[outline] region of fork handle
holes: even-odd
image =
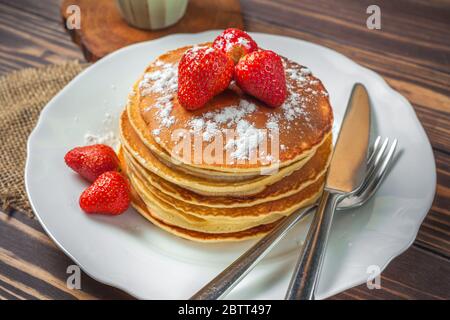
[[[341,195],[334,193],[325,190],[322,196],[312,222],[296,265],[286,295],[286,300],[314,300],[314,292],[320,272],[322,262],[331,226],[334,213],[339,199]]]
[[[297,211],[287,217],[273,229],[270,233],[265,236],[236,260],[228,267],[190,298],[192,300],[214,300],[222,298],[240,282],[254,267],[262,259],[268,254],[271,250],[287,233],[299,221],[313,210],[317,205],[313,205]]]

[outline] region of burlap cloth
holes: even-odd
[[[0,78],[0,205],[0,209],[4,212],[12,212],[12,209],[22,212],[30,216],[34,216],[27,197],[24,184],[24,168],[26,157],[26,146],[28,137],[35,125],[41,111],[48,101],[66,85],[70,80],[88,65],[74,61],[58,65],[52,65],[40,68],[30,68],[10,73]]]

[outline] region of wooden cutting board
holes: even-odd
[[[66,28],[70,34],[73,41],[80,46],[86,59],[90,61],[95,61],[120,48],[138,42],[155,39],[163,36],[175,33],[194,33],[212,29],[224,29],[230,27],[243,28],[243,22],[240,10],[239,0],[190,0],[184,17],[176,24],[165,29],[154,31],[142,30],[129,26],[120,15],[114,0],[62,0],[61,11],[65,27],[67,19],[71,13],[67,11],[68,6],[75,5],[80,6],[81,28],[70,30]]]

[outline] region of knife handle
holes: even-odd
[[[334,213],[339,199],[341,195],[335,193],[331,193],[325,190],[321,198],[297,262],[285,298],[287,300],[314,300],[314,292],[320,272],[322,262]]]

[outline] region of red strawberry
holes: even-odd
[[[93,213],[115,215],[121,214],[129,208],[130,200],[128,181],[119,173],[115,171],[110,171],[104,173],[97,178],[92,185],[85,190],[81,195],[79,200],[79,204],[82,210],[83,210],[87,213]]]
[[[182,106],[189,110],[194,110],[200,108],[205,104],[214,96],[226,89],[229,85],[233,76],[234,65],[232,60],[228,58],[225,54],[213,48],[203,47],[195,47],[186,51],[179,64],[178,71],[178,99]]]
[[[235,69],[235,79],[239,87],[245,92],[255,97],[264,102],[271,107],[278,107],[282,105],[287,96],[285,73],[281,58],[275,52],[268,50],[257,50],[241,58]]]
[[[234,28],[230,28],[225,30],[215,39],[213,43],[213,47],[225,53],[233,60],[235,64],[238,63],[239,59],[243,56],[258,49],[256,42],[245,32],[239,29]]]
[[[119,161],[117,156],[112,148],[108,146],[100,144],[78,147],[77,147],[69,151],[64,158],[66,164],[72,169],[86,179],[92,182],[100,175],[105,172],[117,170],[119,166]]]

